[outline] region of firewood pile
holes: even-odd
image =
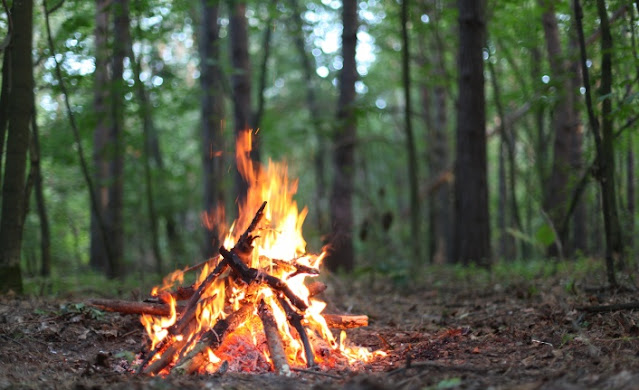
[[[309,256],[288,260],[280,260],[254,253],[253,243],[258,237],[267,202],[264,200],[248,226],[231,249],[221,246],[217,257],[202,265],[201,277],[191,286],[165,287],[152,291],[152,297],[144,302],[109,300],[92,300],[87,303],[105,310],[142,315],[141,320],[150,337],[150,346],[138,368],[138,373],[153,375],[175,373],[212,373],[225,371],[234,362],[244,359],[248,349],[223,347],[225,343],[238,343],[239,338],[259,352],[253,360],[261,362],[261,366],[283,375],[290,375],[292,370],[307,368],[333,368],[340,364],[344,365],[368,361],[382,352],[372,353],[364,348],[346,345],[344,329],[368,325],[368,317],[364,315],[342,315],[321,313],[325,304],[312,298],[326,289],[326,285],[320,282],[305,283],[305,278],[319,275],[319,264],[323,256]],[[336,338],[331,329],[342,329],[340,336]],[[252,369],[239,365],[242,370]]]

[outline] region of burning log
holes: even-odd
[[[216,323],[214,327],[204,332],[195,346],[180,362],[175,368],[177,372],[183,372],[189,374],[197,370],[199,366],[193,363],[199,355],[206,353],[206,348],[216,349],[222,342],[224,336],[237,328],[245,322],[254,309],[254,304],[251,302],[245,302],[239,309],[231,314],[225,319],[221,319]]]
[[[308,368],[315,366],[314,356],[312,348],[309,342],[307,333],[301,323],[303,316],[298,313],[289,305],[287,301],[280,297],[278,297],[278,301],[285,313],[288,321],[291,323],[298,333],[303,345],[306,359]]]
[[[84,302],[87,304],[106,311],[117,312],[124,314],[135,314],[139,315],[144,314],[165,317],[171,315],[171,307],[167,304],[159,303],[139,302],[119,300],[99,299],[94,299]],[[347,329],[368,326],[368,316],[364,315],[348,315],[323,313],[322,315],[326,321],[329,328],[336,329]],[[184,310],[184,306],[176,306],[176,312],[179,316]],[[311,286],[309,284],[309,291]]]
[[[281,375],[290,376],[291,372],[290,367],[287,361],[281,338],[278,331],[275,319],[265,303],[261,300],[258,310],[258,314],[261,320],[263,327],[273,365],[277,373]]]
[[[241,278],[245,283],[249,284],[262,281],[269,285],[273,289],[279,291],[287,297],[292,304],[302,311],[307,309],[307,304],[293,292],[288,285],[278,278],[253,268],[249,268],[246,264],[245,265],[235,251],[235,248],[229,251],[222,246],[219,250],[224,259],[228,261],[230,267],[239,274]]]
[[[326,321],[329,328],[338,329],[347,329],[368,326],[368,316],[364,315],[349,315],[327,314],[322,314],[322,315]]]

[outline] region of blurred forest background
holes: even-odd
[[[217,232],[200,215],[223,203],[231,218],[246,187],[234,171],[234,139],[240,130],[256,128],[254,160],[287,160],[291,176],[299,178],[298,203],[310,210],[303,230],[311,252],[329,242],[334,247],[326,265],[336,271],[385,274],[402,281],[418,274],[431,264],[491,265],[547,259],[597,258],[606,265],[608,285],[616,287],[619,271],[632,275],[636,269],[636,162],[639,83],[638,1],[620,0],[448,0],[292,0],[278,1],[94,0],[2,0],[0,32],[3,63],[0,102],[0,149],[2,180],[0,238],[0,291],[55,292],[93,276],[145,280],[201,261],[215,253]]]

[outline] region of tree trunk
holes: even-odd
[[[35,191],[36,206],[40,224],[40,238],[41,262],[40,275],[44,277],[49,277],[51,273],[50,233],[49,222],[46,208],[40,160],[39,130],[37,122],[35,99],[35,94],[32,94],[33,103],[33,114],[31,119],[32,125],[32,137],[30,145],[30,168],[33,172],[33,176]]]
[[[275,6],[276,1],[272,0],[268,4],[269,9],[268,12],[269,16],[266,22],[266,26],[264,33],[261,47],[263,52],[262,60],[260,66],[259,81],[257,95],[257,107],[253,116],[251,127],[257,131],[259,130],[265,107],[265,95],[266,83],[268,72],[268,63],[270,56],[270,49],[271,45],[272,31],[275,26],[273,24],[275,20],[274,13],[278,12]]]
[[[6,159],[2,192],[2,218],[0,222],[0,293],[11,291],[18,293],[23,292],[20,262],[24,218],[23,213],[26,206],[25,189],[26,159],[29,145],[31,117],[33,113],[33,91],[34,87],[32,53],[33,4],[31,0],[15,0],[11,6],[14,30],[11,45],[10,71],[11,77],[8,81],[11,88],[9,93],[8,130],[6,149]]]
[[[108,139],[111,154],[109,159],[110,179],[108,194],[108,202],[106,212],[106,220],[108,224],[110,243],[112,247],[112,256],[107,275],[112,278],[123,276],[124,237],[123,212],[124,126],[124,96],[126,87],[123,79],[124,61],[127,55],[127,42],[129,42],[129,11],[128,0],[113,0],[111,5],[113,13],[113,45],[111,91],[111,118]]]
[[[135,83],[135,89],[139,106],[139,113],[143,129],[144,171],[145,191],[151,239],[151,247],[155,260],[157,274],[163,274],[163,257],[160,249],[159,238],[159,228],[158,215],[155,204],[155,193],[153,189],[153,174],[151,165],[151,161],[154,160],[158,163],[158,168],[162,168],[162,163],[159,151],[159,147],[151,107],[145,85],[140,77],[141,71],[141,58],[135,58],[131,39],[129,39],[126,49],[128,57],[131,60]],[[139,17],[138,19],[138,32],[141,32]]]
[[[459,0],[459,30],[460,38],[458,63],[459,75],[459,93],[457,113],[457,137],[455,179],[454,253],[453,259],[464,264],[474,263],[484,266],[490,266],[491,260],[490,235],[490,223],[488,211],[487,167],[486,150],[485,104],[483,50],[486,30],[484,1]]]
[[[404,98],[404,122],[406,137],[407,161],[407,167],[409,184],[411,233],[414,238],[412,242],[413,261],[417,264],[422,263],[421,246],[422,239],[421,224],[422,219],[418,194],[418,179],[417,156],[414,133],[412,123],[412,109],[411,90],[410,67],[410,51],[408,31],[409,15],[408,0],[402,0],[401,7],[402,43],[402,74]]]
[[[229,5],[231,14],[229,24],[229,31],[232,69],[232,76],[231,76],[233,96],[234,124],[234,130],[237,138],[241,132],[248,131],[251,124],[251,74],[248,47],[248,37],[246,13],[246,3],[239,0],[229,0]],[[236,169],[236,188],[238,203],[242,204],[245,200],[248,188],[248,183]],[[259,142],[257,134],[253,134],[252,138],[251,159],[254,161],[259,161]]]
[[[91,221],[90,265],[96,271],[106,272],[109,267],[109,258],[104,237],[109,235],[101,230],[107,226],[104,218],[106,214],[106,206],[108,202],[108,178],[109,172],[107,146],[107,141],[109,125],[109,99],[108,68],[107,64],[108,58],[108,37],[109,23],[108,0],[96,0],[95,31],[94,29],[95,61],[93,108],[96,120],[93,137],[93,152],[94,174],[96,189],[97,210],[92,210]],[[100,217],[105,221],[101,227]]]
[[[627,170],[626,174],[627,190],[627,195],[628,225],[628,230],[626,233],[627,246],[630,253],[635,253],[635,240],[634,236],[635,228],[635,213],[636,209],[635,204],[635,163],[633,137],[633,133],[628,132],[629,141],[628,144],[628,150],[626,156],[626,164]]]
[[[498,72],[495,71],[495,67],[489,59],[488,64],[495,102],[495,104],[500,122],[499,127],[500,139],[498,169],[498,216],[499,242],[499,252],[498,256],[504,259],[513,260],[517,255],[516,246],[512,235],[508,233],[507,229],[513,227],[518,230],[521,230],[521,226],[519,214],[519,208],[516,200],[515,187],[515,169],[514,142],[510,129],[507,125],[497,77]],[[508,157],[508,167],[506,167],[506,157]],[[509,175],[505,174],[508,170]]]
[[[225,189],[223,185],[224,165],[224,158],[222,152],[224,148],[224,142],[222,132],[222,121],[224,117],[224,100],[220,66],[219,7],[219,1],[201,0],[202,17],[199,43],[200,57],[200,85],[202,90],[201,105],[201,116],[202,158],[204,177],[204,210],[208,213],[213,213],[217,206],[223,206]],[[206,232],[205,238],[202,248],[202,253],[205,258],[210,258],[216,254],[220,245],[220,232],[217,228],[217,224],[212,224],[212,231]]]
[[[337,114],[337,129],[334,135],[334,153],[333,157],[334,177],[330,200],[331,208],[332,235],[331,239],[332,249],[326,260],[327,267],[331,270],[343,269],[350,272],[354,267],[353,228],[353,212],[352,199],[354,187],[353,182],[355,175],[354,152],[356,139],[355,84],[357,77],[356,62],[355,57],[358,25],[356,0],[344,0],[342,7],[342,20],[343,24],[342,41],[342,53],[343,65],[340,75],[339,83],[340,87]]]
[[[314,160],[314,167],[317,185],[314,194],[315,198],[314,205],[316,207],[318,231],[323,232],[325,225],[326,179],[325,165],[326,147],[326,141],[321,127],[322,121],[319,107],[315,93],[314,78],[315,80],[315,68],[314,60],[310,59],[307,53],[305,45],[304,24],[302,14],[297,0],[290,0],[292,10],[293,14],[291,20],[294,29],[293,34],[296,48],[302,64],[302,69],[306,87],[306,102],[308,109],[317,144]]]
[[[7,130],[9,111],[9,99],[10,87],[9,89],[11,73],[10,71],[11,63],[11,51],[9,46],[4,52],[2,66],[2,86],[0,90],[0,188],[2,188],[3,179],[3,167],[5,146],[5,142]]]
[[[571,156],[572,149],[571,144],[575,133],[579,131],[578,122],[574,116],[574,108],[575,92],[572,87],[568,64],[564,59],[566,57],[561,47],[559,30],[554,7],[554,2],[549,0],[539,0],[539,4],[543,9],[542,20],[551,72],[551,77],[557,90],[556,96],[558,100],[553,112],[552,123],[554,135],[553,154],[553,160],[550,177],[545,188],[544,208],[547,212],[554,227],[559,233],[558,239],[564,247],[572,247],[568,242],[568,230],[562,226],[566,214],[574,184],[577,180],[573,167],[576,157]],[[549,249],[551,254],[556,255],[553,244]]]
[[[606,245],[606,267],[608,281],[611,289],[616,288],[615,261],[623,261],[623,251],[616,199],[614,157],[614,141],[611,94],[612,82],[612,39],[604,0],[597,0],[597,7],[599,15],[601,28],[601,49],[602,57],[599,95],[602,100],[601,117],[602,115],[601,132],[599,122],[595,115],[591,94],[591,87],[587,65],[587,59],[582,21],[583,15],[579,0],[574,0],[574,9],[579,37],[583,81],[586,91],[585,96],[589,120],[595,140],[597,155],[597,163],[595,169],[595,174],[600,183]]]

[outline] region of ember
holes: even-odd
[[[341,328],[367,325],[367,316],[322,315],[326,304],[313,297],[325,288],[320,282],[305,284],[305,278],[317,276],[325,251],[318,255],[307,254],[301,227],[308,210],[299,211],[293,197],[297,189],[297,180],[289,181],[286,164],[270,162],[266,167],[254,166],[250,158],[251,132],[246,132],[238,139],[236,156],[238,168],[249,184],[246,203],[239,206],[239,217],[225,235],[217,257],[204,263],[195,285],[185,287],[179,285],[183,283],[184,271],[177,271],[169,275],[162,286],[155,288],[152,293],[160,303],[153,306],[160,311],[144,311],[141,320],[151,340],[150,349],[138,372],[155,375],[173,372],[196,373],[213,373],[224,369],[255,372],[273,370],[281,374],[289,374],[292,368],[313,367],[328,368],[346,368],[384,354],[348,344],[343,329],[337,340],[328,327]],[[223,221],[206,214],[205,220],[223,226]],[[247,227],[240,235],[236,229],[241,226]],[[186,305],[178,305],[177,300],[186,300]]]

